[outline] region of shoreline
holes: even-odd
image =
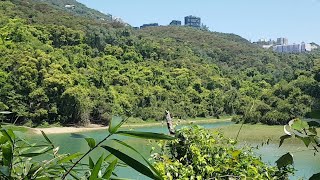
[[[28,128],[30,133],[37,134],[41,134],[41,130],[42,131],[47,134],[58,134],[73,133],[88,132],[98,130],[103,130],[108,129],[108,126],[104,126],[100,125],[92,124],[91,127],[60,127],[40,128]],[[231,117],[226,119],[214,119],[194,120],[179,120],[173,123],[176,125],[197,124],[211,123],[220,122],[224,122],[231,121]],[[128,128],[149,127],[154,126],[166,126],[166,121],[161,121],[163,122],[156,122],[136,123],[126,123],[121,127]]]

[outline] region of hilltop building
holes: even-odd
[[[257,41],[252,43],[255,44],[256,44],[265,49],[268,49],[274,46],[275,44],[276,46],[276,42],[274,40],[270,39],[269,40],[264,38],[262,38]]]
[[[205,30],[209,31],[209,28],[201,23],[201,18],[199,17],[194,16],[190,15],[191,16],[186,16],[184,19],[184,25],[187,26],[202,29],[200,30]],[[170,26],[182,26],[182,21],[178,20],[172,20],[169,25]],[[151,23],[149,24],[144,24],[139,28],[142,29],[148,27],[155,27],[160,25],[157,23]],[[136,29],[138,29],[137,27]]]
[[[288,39],[286,38],[277,38],[277,45],[288,45]]]
[[[315,43],[310,43],[311,47],[311,50],[314,50],[319,48],[319,45]]]
[[[181,26],[182,24],[182,22],[178,20],[172,20],[172,23],[171,21],[170,26]]]
[[[284,45],[277,45],[273,47],[273,49],[275,52],[282,53],[301,53],[308,52],[312,51],[312,47],[311,44],[307,44],[303,42],[300,44]]]
[[[144,25],[140,26],[140,30],[141,29],[148,27],[156,27],[160,25],[157,23],[151,23],[149,24],[142,24]]]
[[[271,39],[268,40],[264,38],[262,38],[257,41],[258,42],[253,42],[253,43],[258,45],[263,48],[267,49],[271,49],[272,48],[274,52],[283,53],[302,53],[309,52],[315,49],[315,47],[310,44],[302,42],[301,44],[288,44],[288,39],[286,38],[277,38],[277,41],[275,41]]]
[[[65,8],[71,9],[75,9],[75,5],[71,4],[67,4],[66,6],[65,4]]]
[[[201,26],[201,18],[199,17],[194,16],[190,15],[191,16],[186,16],[185,19],[185,26],[195,27],[196,28],[200,28]]]
[[[313,48],[311,44],[302,42],[301,44],[301,48],[302,52],[309,52],[313,50]]]
[[[271,39],[267,40],[269,39],[260,38],[262,39],[260,39],[256,42],[254,42],[254,44],[263,45],[275,45],[276,44],[275,41],[274,41]]]

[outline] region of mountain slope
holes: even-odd
[[[293,72],[300,68],[304,68],[304,70],[308,70],[307,63],[311,63],[307,55],[280,55],[271,51],[258,47],[241,37],[233,34],[229,34],[203,31],[191,28],[181,27],[154,27],[136,31],[136,36],[147,39],[151,42],[167,47],[167,49],[176,49],[188,47],[193,53],[202,58],[204,62],[218,64],[224,74],[239,74],[239,70],[242,73],[248,73],[257,75],[260,74],[264,74],[266,81],[273,84],[277,82],[281,79],[291,80],[293,77]],[[292,61],[291,57],[296,59],[299,61]],[[166,52],[166,49],[160,51]]]
[[[89,8],[84,5],[80,3],[75,0],[35,0],[33,1],[41,2],[49,4],[58,9],[66,11],[78,16],[80,16],[97,20],[104,21],[112,21],[112,15],[110,14],[104,14],[96,10]]]
[[[315,59],[319,58],[319,54],[278,54],[257,47],[237,35],[203,31],[184,27],[160,27],[135,30],[129,27],[116,26],[111,22],[104,23],[84,17],[77,16],[48,4],[24,0],[0,1],[0,110],[7,110],[14,113],[0,119],[7,122],[30,123],[37,125],[44,123],[59,123],[63,124],[76,123],[87,124],[91,122],[107,123],[111,115],[129,115],[146,120],[151,119],[162,120],[164,111],[169,109],[176,118],[217,116],[234,114],[241,115],[245,122],[261,122],[271,124],[283,124],[295,117],[302,117],[314,107],[319,106],[320,83],[314,75],[320,69],[314,67]]]
[[[98,27],[107,28],[116,27],[116,28],[125,26],[124,24],[117,22],[112,21],[100,20],[95,16],[75,16],[75,13],[71,12],[65,8],[61,8],[51,4],[45,2],[34,0],[7,0],[2,2],[3,5],[0,6],[0,10],[1,14],[11,18],[18,17],[26,20],[30,23],[34,24],[51,25],[59,25],[64,26],[75,29],[87,30],[89,26],[90,27]],[[83,14],[90,14],[91,10],[88,8],[83,8]],[[80,4],[79,4],[79,7],[85,6]],[[105,17],[102,14],[101,17]]]

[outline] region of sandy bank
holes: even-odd
[[[38,134],[41,134],[41,130],[47,134],[55,134],[74,133],[85,132],[99,130],[108,129],[108,126],[105,126],[93,124],[89,126],[91,127],[61,127],[41,128],[31,128],[31,132]],[[207,120],[197,120],[187,121],[183,120],[177,121],[176,120],[175,125],[192,124],[197,124],[210,123],[228,121],[232,120],[230,119],[209,119]],[[131,128],[145,127],[162,126],[166,126],[166,122],[154,122],[152,123],[128,123],[123,125],[122,127]]]
[[[32,132],[37,134],[41,134],[41,131],[45,132],[47,134],[58,134],[71,133],[75,133],[91,131],[107,129],[109,127],[105,126],[97,125],[92,125],[89,127],[60,127],[42,128],[32,128],[31,130]]]

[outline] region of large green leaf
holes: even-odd
[[[117,116],[113,116],[111,121],[110,122],[109,127],[108,129],[110,134],[113,134],[117,132],[117,131],[125,121],[125,120],[122,119],[124,118]]]
[[[104,160],[104,161],[108,161],[110,159],[114,157],[112,154],[109,154]]]
[[[71,160],[76,159],[82,156],[83,154],[78,152],[76,153],[75,153],[71,155],[65,157],[61,159],[57,162],[59,164],[71,161]]]
[[[318,174],[314,174],[312,177],[311,176],[309,180],[319,180],[320,178],[320,173],[316,173]]]
[[[89,155],[89,168],[92,169],[94,168],[94,163],[91,157]]]
[[[309,146],[312,141],[312,137],[300,137],[298,136],[296,137],[303,141],[306,147],[310,147]]]
[[[309,129],[309,126],[307,122],[305,121],[300,120],[302,119],[295,119],[292,125],[291,124],[291,128],[292,128],[298,131],[302,131],[304,129]]]
[[[285,139],[291,138],[291,136],[289,135],[285,135],[280,137],[280,142],[279,147],[281,147],[284,142]]]
[[[143,159],[153,171],[154,172],[160,177],[161,177],[161,175],[148,160],[139,152],[134,148],[126,143],[122,141],[115,139],[112,140],[132,150],[142,157]]]
[[[19,155],[21,157],[33,157],[37,156],[42,155],[52,150],[52,148],[45,148],[36,152],[26,153]]]
[[[5,166],[9,166],[12,162],[13,154],[13,149],[11,144],[9,143],[6,144],[1,146],[2,154],[4,162],[3,160],[3,162]]]
[[[9,139],[1,133],[0,136],[0,145],[4,144],[9,141]]]
[[[127,131],[119,131],[115,134],[119,134],[122,135],[135,137],[140,138],[147,139],[164,140],[173,140],[177,138],[167,135],[158,133],[146,132]]]
[[[16,138],[16,136],[12,129],[7,129],[7,132],[12,139],[13,140],[17,139]]]
[[[150,169],[140,162],[133,158],[125,154],[120,151],[113,148],[109,146],[104,145],[102,147],[111,153],[119,159],[128,165],[132,168],[141,173],[142,174],[143,174],[150,178],[155,179],[161,179],[161,178],[155,175]]]
[[[294,161],[293,162],[293,157],[291,153],[288,153],[284,155],[279,158],[276,162],[278,168],[280,168],[285,167],[289,165],[293,165]]]
[[[91,148],[89,149],[93,149],[96,145],[96,141],[92,138],[85,138],[86,142],[87,140],[88,146]]]
[[[43,136],[50,145],[54,148],[54,146],[52,142],[48,137],[42,130],[41,132]]]
[[[101,177],[105,179],[110,179],[111,176],[113,171],[114,171],[114,170],[116,166],[118,161],[116,160],[118,159],[115,160],[111,163],[109,165],[106,169],[104,175]]]
[[[10,141],[11,145],[12,144],[14,143],[13,140],[13,139],[10,135],[7,130],[3,129],[1,129],[1,132],[4,137],[9,141]]]
[[[92,171],[91,170],[91,175],[89,179],[90,180],[96,180],[98,177],[99,172],[101,168],[102,163],[104,158],[103,155],[98,159],[98,160],[95,165]]]

